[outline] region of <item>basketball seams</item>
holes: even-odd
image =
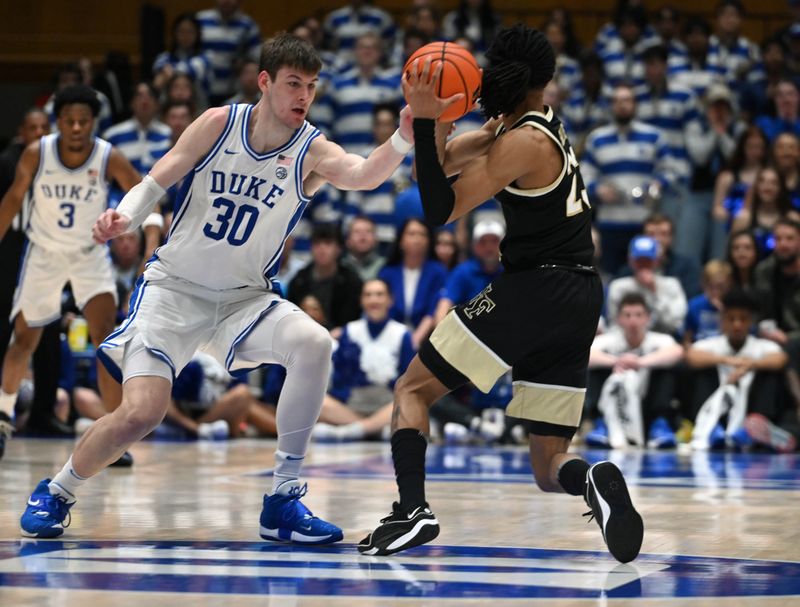
[[[445,42],[437,42],[429,44],[413,53],[404,66],[404,72],[408,75],[411,71],[411,64],[416,60],[424,61],[430,59],[432,68],[436,69],[437,63],[443,63],[440,78],[436,88],[436,95],[441,98],[446,98],[459,93],[465,95],[460,105],[449,106],[442,115],[456,115],[452,118],[442,118],[447,121],[456,120],[463,116],[471,110],[474,93],[480,88],[480,70],[474,57],[470,52],[457,44]],[[454,111],[457,106],[461,108],[459,112]]]

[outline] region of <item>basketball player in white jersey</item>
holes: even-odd
[[[14,182],[0,204],[0,239],[4,236],[15,215],[19,212],[27,191],[31,189],[30,219],[26,232],[29,243],[22,262],[11,314],[14,324],[14,336],[3,360],[0,396],[0,440],[7,440],[12,429],[11,420],[19,386],[42,334],[43,327],[61,316],[61,294],[66,283],[70,282],[77,305],[86,318],[92,343],[98,346],[113,329],[116,312],[116,289],[107,247],[99,245],[92,240],[92,227],[97,215],[107,208],[108,183],[115,179],[127,191],[142,179],[124,156],[107,142],[92,135],[93,125],[100,107],[94,90],[81,84],[63,89],[56,95],[54,106],[59,131],[30,144],[23,152],[17,166]],[[119,402],[119,387],[105,371],[99,370],[98,383],[107,405],[113,407]]]
[[[288,370],[277,408],[278,441],[272,491],[264,497],[259,533],[264,539],[312,544],[332,543],[343,538],[339,527],[313,516],[300,501],[307,488],[298,479],[312,429],[319,415],[329,376],[332,340],[326,330],[276,293],[275,276],[285,241],[313,193],[326,181],[341,189],[373,189],[393,174],[412,144],[410,113],[405,109],[398,132],[366,158],[347,153],[304,120],[314,97],[321,62],[312,45],[290,34],[280,34],[263,46],[259,74],[260,101],[253,106],[244,104],[209,109],[186,130],[171,151],[158,161],[144,181],[127,194],[117,209],[104,212],[94,226],[95,239],[101,242],[137,227],[166,189],[186,175],[166,244],[159,248],[132,296],[129,318],[102,344],[99,356],[123,381],[123,399],[119,409],[97,421],[78,444],[71,458],[53,480],[39,483],[20,522],[25,536],[54,537],[63,534],[63,523],[82,483],[116,459],[129,446],[161,423],[167,409],[172,381],[198,348],[214,356],[232,373],[240,372],[278,362]]]

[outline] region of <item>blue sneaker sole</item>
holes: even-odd
[[[64,532],[64,529],[49,529],[44,531],[36,532],[27,532],[24,528],[20,528],[20,532],[23,537],[31,538],[44,539],[51,539],[62,536]]]
[[[316,536],[304,535],[297,531],[285,529],[270,529],[260,526],[259,536],[265,540],[286,543],[293,543],[307,545],[320,545],[334,543],[343,540],[343,535],[341,531],[324,536]]]

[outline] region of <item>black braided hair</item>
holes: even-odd
[[[542,89],[553,77],[555,69],[555,57],[553,49],[546,37],[540,31],[521,24],[501,30],[486,53],[488,65],[483,74],[481,101],[484,115],[488,118],[495,118],[502,114],[509,115],[524,101],[530,89]]]

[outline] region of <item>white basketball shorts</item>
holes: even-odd
[[[98,245],[75,251],[60,251],[45,249],[29,241],[23,258],[11,316],[12,321],[21,311],[28,325],[34,327],[43,326],[61,317],[62,290],[69,281],[77,306],[81,310],[94,296],[109,292],[117,301],[117,293],[108,246]]]

